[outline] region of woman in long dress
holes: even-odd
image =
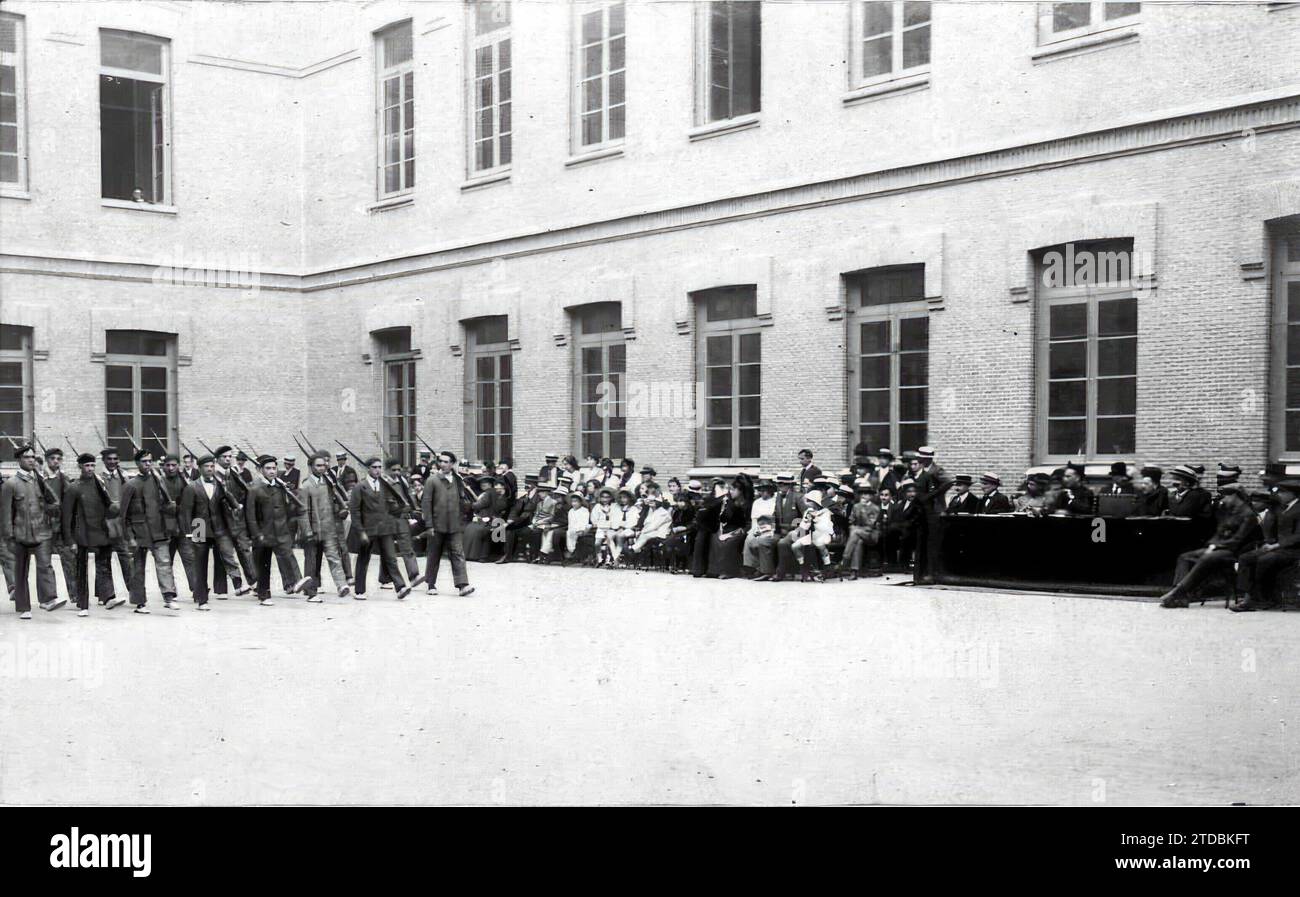
[[[753,485],[748,475],[741,473],[735,478],[723,499],[718,518],[718,524],[709,535],[710,543],[708,563],[708,576],[723,579],[743,576],[743,545],[746,532],[750,524],[750,509],[753,497]]]
[[[471,519],[464,532],[464,548],[466,561],[486,561],[491,559],[492,545],[491,534],[495,523],[504,517],[505,505],[505,483],[490,476],[480,477],[479,484],[482,491],[471,507]]]

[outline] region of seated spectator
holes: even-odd
[[[858,501],[853,505],[849,517],[849,530],[841,561],[841,571],[847,573],[850,580],[856,580],[861,573],[870,576],[881,576],[881,567],[879,546],[882,528],[881,509],[875,500],[876,492],[869,479],[863,478],[857,484]]]
[[[760,480],[757,485],[758,496],[754,499],[751,509],[751,526],[745,538],[743,549],[743,566],[755,571],[751,578],[757,581],[765,581],[775,574],[776,546],[777,535],[775,526],[776,512],[775,484],[769,480]]]

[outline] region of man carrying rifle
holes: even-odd
[[[89,586],[87,565],[90,553],[94,552],[95,570],[95,593],[106,608],[111,610],[125,603],[125,599],[116,596],[111,564],[114,548],[108,525],[109,508],[113,503],[104,485],[97,477],[95,456],[84,452],[76,458],[81,478],[69,483],[63,494],[61,513],[62,539],[66,546],[76,545],[74,584],[79,617],[89,616]]]
[[[358,600],[364,600],[368,565],[372,552],[378,549],[382,563],[393,583],[398,586],[397,599],[405,599],[413,587],[405,582],[397,561],[395,543],[398,522],[405,509],[396,491],[383,478],[383,462],[377,457],[371,457],[364,462],[368,475],[351,490],[349,504],[352,531],[349,538],[355,537],[357,549],[354,595]]]
[[[396,520],[395,547],[398,556],[405,565],[408,580],[413,581],[420,577],[418,561],[414,546],[414,537],[416,532],[422,531],[420,520],[420,506],[415,502],[413,485],[404,476],[400,460],[391,457],[387,463],[387,479],[400,498],[402,506]],[[382,569],[379,580],[382,589],[390,581]]]
[[[127,482],[121,470],[118,451],[110,446],[101,450],[101,459],[106,469],[100,480],[108,496],[109,504],[104,514],[112,552],[116,557],[123,582],[129,585],[134,575],[134,562],[127,544],[127,535],[122,507],[122,495]],[[107,596],[96,589],[96,597],[102,605],[114,594],[111,589]]]
[[[249,536],[252,541],[257,575],[257,596],[262,606],[271,606],[270,581],[272,555],[278,564],[282,584],[288,594],[293,594],[306,590],[314,591],[315,583],[310,576],[303,576],[293,553],[293,537],[289,520],[300,513],[300,506],[278,475],[276,458],[270,454],[257,457],[258,474],[249,485],[245,513]]]
[[[134,558],[133,575],[129,587],[131,600],[136,614],[148,614],[145,580],[148,557],[152,556],[158,585],[163,597],[165,609],[174,609],[177,596],[169,544],[171,530],[175,529],[175,503],[163,486],[159,474],[153,469],[153,453],[143,448],[136,451],[134,458],[137,465],[137,475],[127,482],[122,495],[122,508],[128,540]]]
[[[223,445],[216,448],[213,453],[217,463],[214,473],[223,487],[223,499],[227,504],[230,534],[235,545],[240,568],[244,575],[244,582],[250,585],[256,582],[257,576],[252,554],[252,544],[248,535],[244,507],[247,497],[247,485],[233,465],[234,453],[230,446]],[[227,572],[233,582],[237,583],[236,568],[230,568]],[[225,589],[218,589],[217,593],[219,598]]]
[[[215,590],[219,598],[225,598],[227,570],[235,586],[235,595],[244,595],[252,590],[252,583],[241,582],[235,546],[231,534],[231,511],[224,494],[224,487],[214,474],[215,462],[211,454],[199,458],[199,478],[186,485],[179,502],[178,521],[182,533],[179,550],[191,587],[192,595],[200,610],[208,610],[208,570],[210,554],[215,556]]]
[[[316,584],[321,582],[322,557],[327,562],[339,597],[347,597],[350,593],[350,586],[341,557],[339,524],[348,515],[347,507],[327,477],[329,455],[317,453],[308,457],[308,472],[299,484],[298,495],[304,506],[298,527],[303,542],[305,572],[314,582],[308,593],[307,601],[318,603],[322,601],[317,592]]]
[[[175,454],[167,453],[162,458],[162,472],[159,482],[170,500],[164,504],[164,521],[168,535],[168,549],[169,555],[174,567],[176,557],[184,540],[185,531],[181,526],[178,518],[179,504],[188,481],[181,473],[180,460]],[[190,569],[182,560],[182,567],[188,577]],[[191,582],[191,595],[195,591]]]
[[[454,453],[443,451],[437,455],[438,469],[426,482],[422,499],[423,518],[428,529],[426,535],[428,548],[425,576],[429,594],[436,594],[436,580],[442,555],[445,550],[451,562],[454,584],[462,597],[475,591],[468,580],[463,544],[464,512],[464,484],[454,470],[456,459]]]
[[[75,586],[76,578],[76,547],[71,541],[64,538],[61,522],[63,498],[73,482],[61,469],[64,454],[60,448],[47,448],[44,453],[46,468],[44,480],[47,489],[57,502],[49,511],[49,524],[53,536],[52,551],[58,554],[64,577],[66,591],[71,595]]]
[[[67,598],[58,598],[51,560],[53,535],[49,528],[48,513],[53,501],[37,471],[36,450],[30,445],[19,445],[13,450],[21,469],[0,487],[0,539],[10,542],[14,557],[14,596],[20,619],[31,619],[28,574],[33,560],[35,561],[38,598],[42,610],[53,611],[67,603]]]

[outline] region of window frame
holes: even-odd
[[[465,374],[466,392],[466,404],[469,414],[465,421],[465,436],[466,456],[478,461],[489,460],[488,456],[480,451],[479,439],[485,435],[493,440],[494,453],[489,459],[498,461],[503,457],[513,457],[514,415],[515,402],[513,349],[508,334],[508,315],[489,315],[464,321],[466,370]],[[494,429],[492,433],[480,433],[478,424],[480,411],[478,386],[481,382],[477,376],[478,362],[482,358],[493,358],[494,405],[492,409]],[[507,329],[507,340],[488,343],[479,342],[478,328],[492,318],[501,318]],[[509,383],[510,405],[503,405],[501,401],[501,383]],[[501,358],[510,358],[510,377],[501,377]],[[502,426],[502,409],[510,410],[510,425],[508,429]],[[509,440],[509,444],[503,452],[502,439]],[[475,459],[474,455],[485,455]]]
[[[583,0],[572,5],[570,72],[570,153],[576,157],[625,146],[627,130],[627,16],[628,4],[623,0]],[[601,125],[601,140],[593,143],[583,143],[584,84],[591,79],[584,76],[583,16],[598,10],[602,11],[602,70],[599,76],[602,86]],[[622,104],[609,104],[609,82],[613,76],[622,73],[624,91]],[[623,135],[616,137],[610,137],[610,111],[615,105],[623,108]],[[623,68],[615,70],[610,67],[610,45],[617,37],[623,41]],[[611,34],[609,26],[610,12],[614,6],[623,6],[623,31],[616,35]]]
[[[1037,7],[1037,33],[1039,46],[1045,46],[1096,34],[1132,27],[1140,24],[1142,12],[1140,5],[1136,12],[1111,19],[1105,19],[1105,6],[1114,0],[1086,0],[1090,7],[1089,24],[1058,32],[1052,31],[1054,8],[1057,4],[1053,2],[1038,2]]]
[[[695,109],[694,119],[696,127],[708,127],[760,117],[762,112],[763,78],[762,50],[763,44],[763,21],[761,0],[710,0],[696,4],[695,35],[695,73],[694,77]],[[717,5],[735,6],[737,2],[753,2],[758,12],[758,89],[754,110],[712,118],[712,69],[712,12]],[[728,88],[729,98],[735,95],[734,78],[733,85]],[[729,60],[734,56],[734,39],[729,50]],[[735,66],[729,66],[733,74]]]
[[[609,382],[614,376],[613,414],[601,417],[600,446],[595,451],[601,457],[617,458],[626,456],[627,444],[626,405],[627,360],[626,355],[627,340],[621,327],[595,333],[583,333],[583,315],[611,311],[621,320],[622,304],[617,301],[584,304],[571,309],[573,354],[572,365],[574,388],[574,425],[577,438],[576,442],[582,455],[587,454],[586,436],[597,432],[584,426],[584,408],[594,404],[599,407],[602,398],[593,403],[586,401],[584,377],[588,376],[583,365],[584,350],[600,349],[602,382]],[[621,347],[623,351],[623,371],[613,371],[610,356],[612,347]],[[623,449],[616,451],[613,442],[615,433],[622,433]],[[609,422],[616,417],[624,422],[621,429],[614,429]]]
[[[388,458],[399,458],[404,466],[409,469],[414,466],[418,456],[417,440],[415,434],[418,430],[418,399],[416,362],[420,356],[419,350],[408,344],[408,350],[396,352],[387,352],[385,338],[388,334],[406,330],[409,342],[412,327],[396,327],[372,332],[376,347],[376,356],[381,368],[380,432],[384,440],[384,450]],[[389,375],[391,370],[400,370],[402,383],[398,390],[404,393],[405,411],[399,415],[390,413],[390,396],[393,391]],[[399,420],[405,433],[395,438],[391,423]],[[394,446],[400,447],[400,451],[395,451]]]
[[[109,420],[110,412],[107,399],[109,392],[126,391],[119,387],[109,387],[108,372],[111,367],[128,367],[132,369],[132,434],[141,445],[155,452],[175,452],[178,433],[177,410],[178,406],[177,367],[178,351],[176,334],[159,331],[146,331],[123,329],[107,331],[105,335],[105,373],[103,392],[105,399],[104,420],[106,437],[125,459],[133,456],[134,450],[126,436],[114,436]],[[166,375],[165,400],[167,425],[161,441],[143,430],[143,386],[141,372],[143,367],[162,368]],[[109,333],[146,333],[164,338],[167,351],[162,355],[151,355],[107,352]]]
[[[406,104],[411,103],[411,120],[415,113],[414,81],[415,35],[412,18],[391,23],[373,32],[375,101],[376,198],[380,201],[413,195],[419,177],[413,176],[408,184],[407,164],[418,174],[415,126],[407,117]],[[399,129],[401,134],[399,158],[397,164],[399,175],[399,188],[392,191],[385,190],[385,170],[391,163],[386,163],[385,146],[387,135],[385,129],[385,86],[387,81],[395,78],[398,82]],[[390,67],[384,64],[384,41],[387,36],[402,29],[410,30],[411,37],[411,57]],[[405,155],[408,131],[410,135],[410,156]]]
[[[749,289],[756,298],[757,284],[735,284],[698,291],[691,294],[696,322],[696,342],[695,353],[697,380],[701,385],[700,398],[706,405],[698,414],[696,461],[699,466],[751,467],[761,463],[763,422],[762,381],[763,374],[762,335],[764,327],[759,316],[708,321],[708,302],[728,290]],[[709,338],[724,335],[731,337],[731,421],[730,425],[732,454],[726,458],[709,455],[708,431],[723,428],[709,426],[709,388],[707,350]],[[742,426],[740,420],[740,404],[742,397],[752,397],[756,394],[740,392],[740,337],[754,334],[759,337],[759,393],[759,413],[757,426]],[[741,429],[758,431],[758,453],[752,457],[739,455]]]
[[[14,155],[16,159],[16,179],[12,181],[0,180],[0,189],[23,192],[29,188],[28,171],[26,101],[26,78],[25,67],[26,51],[25,16],[6,12],[0,12],[0,20],[12,22],[14,26],[15,48],[12,52],[0,50],[0,65],[11,65],[14,70],[14,106],[16,138]]]
[[[482,34],[477,33],[477,7],[480,0],[466,0],[466,24],[465,97],[467,148],[466,172],[469,180],[507,173],[512,169],[514,144],[514,111],[513,107],[515,79],[513,66],[515,47],[513,39],[514,13],[512,0],[498,0],[502,6],[509,11],[506,25]],[[484,47],[490,48],[493,65],[489,76],[492,84],[492,105],[493,135],[487,139],[492,148],[495,165],[483,168],[478,167],[478,144],[484,141],[479,138],[478,123],[480,108],[478,104],[478,90],[481,79],[477,67],[477,52]],[[502,73],[509,73],[510,97],[505,103],[510,106],[511,130],[505,134],[510,138],[510,161],[501,162],[500,140],[503,135],[500,125],[500,81]],[[510,44],[510,68],[502,69],[500,65],[500,45],[507,40]]]
[[[161,172],[155,167],[152,171],[155,187],[161,186],[161,195],[153,199],[144,199],[143,204],[168,207],[175,205],[172,182],[172,105],[170,76],[171,54],[171,39],[157,35],[120,29],[100,28],[98,32],[99,48],[97,78],[109,77],[161,85],[159,119],[162,129]],[[108,33],[156,43],[160,48],[160,74],[103,65],[103,38]],[[104,197],[101,183],[101,200],[105,202],[135,202],[117,197]],[[103,125],[103,98],[97,95],[101,133]],[[151,162],[157,167],[158,143],[152,143]],[[102,183],[104,162],[101,143],[99,165]]]
[[[933,24],[934,4],[930,3],[929,11],[930,15],[924,23],[908,26],[904,25],[904,13],[906,0],[885,0],[891,4],[891,66],[890,71],[869,75],[865,75],[865,4],[866,0],[853,0],[850,7],[849,59],[850,63],[850,89],[854,90],[902,79],[912,78],[930,74],[932,65],[934,30]],[[929,28],[930,34],[929,52],[925,63],[909,67],[903,66],[904,52],[903,33]],[[884,31],[873,37],[884,37]]]
[[[1137,425],[1140,419],[1136,395],[1134,401],[1134,443],[1132,451],[1120,453],[1101,452],[1096,449],[1098,411],[1097,407],[1098,381],[1104,379],[1120,379],[1130,375],[1100,375],[1098,361],[1101,339],[1126,338],[1115,334],[1105,338],[1099,334],[1099,303],[1106,301],[1127,299],[1137,303],[1138,319],[1133,338],[1136,342],[1133,378],[1136,393],[1139,373],[1142,316],[1138,284],[1133,280],[1082,285],[1047,287],[1042,284],[1041,256],[1058,246],[1035,250],[1031,260],[1035,274],[1034,343],[1035,388],[1034,405],[1034,456],[1037,463],[1058,465],[1070,461],[1100,463],[1127,460],[1140,453]],[[1050,383],[1054,382],[1050,376],[1050,308],[1057,305],[1081,304],[1081,300],[1087,307],[1085,370],[1085,450],[1082,455],[1049,453]],[[1059,245],[1063,246],[1115,241],[1078,240]],[[1102,417],[1122,417],[1128,415],[1102,415]]]
[[[18,363],[20,367],[20,406],[19,411],[21,428],[19,432],[4,434],[18,438],[34,432],[34,332],[33,328],[17,325],[0,325],[18,332],[21,344],[17,349],[0,349],[0,363]]]
[[[883,266],[843,274],[846,291],[846,319],[848,323],[846,372],[848,379],[848,415],[849,429],[854,443],[862,441],[861,393],[862,325],[867,323],[888,322],[890,331],[889,366],[889,442],[881,445],[872,445],[873,449],[891,447],[896,453],[917,448],[927,443],[931,420],[930,407],[931,390],[930,375],[929,305],[922,287],[921,296],[883,304],[864,306],[861,301],[869,277],[888,275],[906,268],[918,268],[924,285],[924,264]],[[926,365],[926,400],[924,421],[902,420],[902,390],[918,388],[914,386],[904,387],[901,381],[903,355],[919,354],[919,350],[905,350],[901,348],[902,321],[924,318],[927,322]],[[903,445],[902,427],[923,422],[928,435],[915,446]]]
[[[1272,335],[1270,350],[1270,455],[1277,461],[1300,462],[1300,448],[1288,451],[1286,443],[1288,345],[1289,341],[1288,312],[1288,284],[1300,284],[1300,215],[1295,220],[1270,230],[1270,286],[1272,297],[1270,316]],[[1288,241],[1297,241],[1297,260],[1288,262]]]

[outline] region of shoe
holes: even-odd
[[[196,605],[196,610],[201,611],[210,611],[211,607],[206,603]]]
[[[249,584],[242,584],[237,586],[234,593],[237,596],[242,596],[251,593],[253,590],[253,586]]]
[[[504,557],[491,563],[498,564],[505,564],[510,562],[510,559]]]
[[[144,605],[140,605],[135,608],[133,612],[136,614],[148,615],[152,612]]]
[[[356,593],[352,596],[355,600],[362,601],[366,600],[366,596],[360,593]]]
[[[436,586],[431,585],[427,588],[426,593],[428,595],[437,595],[438,593]]]
[[[215,594],[214,597],[218,600],[228,600],[228,596],[225,594]]]
[[[89,611],[87,610],[77,610],[77,617],[89,617]]]
[[[1232,612],[1254,612],[1265,608],[1261,605],[1247,600],[1246,602],[1229,607]]]
[[[1189,605],[1186,599],[1172,592],[1168,592],[1161,599],[1160,606],[1164,608],[1188,608]]]
[[[385,590],[393,590],[393,585],[391,582],[379,583],[379,588]]]
[[[351,589],[347,584],[338,590],[338,594],[340,598],[347,597],[351,594]]]
[[[474,586],[466,585],[459,588],[459,594],[462,598],[472,594],[475,590]]]
[[[405,598],[412,592],[412,585],[407,584],[397,591],[396,597],[399,601]]]
[[[175,599],[168,597],[164,597],[164,609],[170,610],[175,609]]]
[[[777,574],[770,577],[768,581],[773,582],[784,582],[786,578],[784,574]]]
[[[67,598],[59,597],[49,602],[40,604],[42,609],[48,611],[54,611],[68,603]]]
[[[824,576],[819,573],[812,575],[812,582],[823,583],[826,581]]]
[[[103,605],[106,609],[111,610],[116,608],[126,603],[125,598],[114,597],[107,600]]]
[[[306,598],[307,603],[323,603],[323,598],[318,595],[311,595]]]
[[[273,601],[270,597],[266,598],[259,599],[259,606],[273,606]]]
[[[307,589],[315,587],[315,582],[313,578],[309,576],[305,576],[296,583],[294,585],[290,591],[292,593],[299,593]]]
[[[25,612],[20,612],[18,616],[20,620],[28,620],[32,619],[30,611],[23,611]]]

